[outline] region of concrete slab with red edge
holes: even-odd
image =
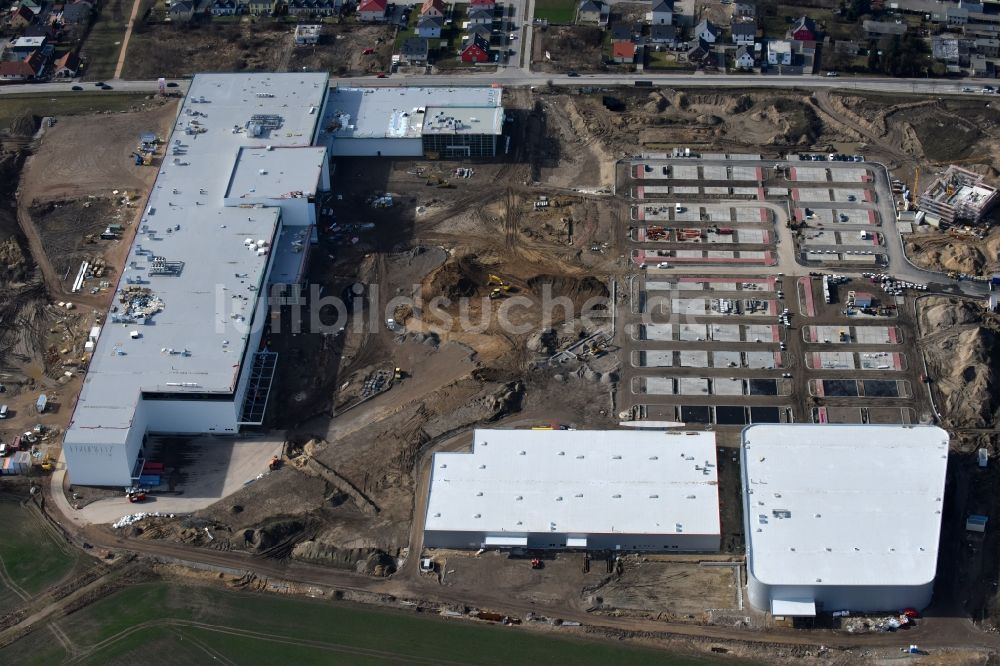
[[[812,281],[810,277],[806,276],[798,278],[797,283],[799,294],[800,309],[803,314],[808,317],[814,317],[816,313],[813,291],[812,290]]]

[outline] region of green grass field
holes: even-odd
[[[133,5],[130,0],[109,0],[101,9],[98,17],[85,41],[81,52],[86,60],[86,67],[82,77],[86,80],[91,81],[112,78],[117,62]]]
[[[347,603],[257,594],[162,582],[132,586],[58,621],[60,628],[81,652],[82,662],[89,664],[192,664],[230,660],[235,663],[327,663],[376,664],[390,661],[493,664],[562,662],[582,666],[613,663],[690,665],[713,664],[714,660],[674,656],[656,651],[542,635],[511,628],[471,624],[399,611],[370,609]],[[0,663],[37,664],[58,663],[66,653],[47,628],[41,628],[0,652]]]
[[[0,522],[5,528],[0,540],[0,554],[7,573],[14,584],[29,595],[33,596],[66,577],[77,563],[79,556],[76,551],[66,544],[57,541],[55,536],[43,525],[38,515],[14,501],[0,500]],[[4,593],[0,594],[0,611],[7,604],[21,600],[0,582]]]
[[[550,23],[557,24],[572,24],[575,18],[577,1],[573,0],[536,0],[534,15],[535,18],[547,19]]]
[[[38,94],[32,93],[3,95],[0,99],[0,128],[6,128],[12,120],[25,114],[40,116],[55,116],[88,114],[104,111],[116,111],[126,110],[143,101],[148,93],[120,93],[112,91],[101,91],[84,83],[84,91],[53,94]]]

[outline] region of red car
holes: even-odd
[[[363,50],[362,55],[371,55],[375,52],[373,48],[367,48]]]
[[[383,72],[377,74],[377,78],[381,79],[389,77],[387,76],[389,75]]]
[[[920,612],[913,608],[905,608],[902,612],[903,615],[911,619],[915,619],[920,617]]]

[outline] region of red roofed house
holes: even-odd
[[[15,30],[24,28],[30,26],[34,20],[34,14],[31,10],[21,4],[16,11],[12,12],[9,24]]]
[[[612,60],[616,63],[622,63],[629,64],[634,63],[636,52],[636,44],[630,40],[619,40],[612,43]]]
[[[461,60],[464,62],[474,62],[481,63],[488,62],[490,58],[488,42],[479,34],[474,34],[470,40],[461,52]]]
[[[80,58],[75,54],[71,50],[55,61],[53,73],[53,78],[71,78],[75,77],[80,67]]]
[[[468,9],[478,8],[487,9],[493,11],[496,5],[495,0],[471,0],[468,4]]]
[[[363,0],[358,7],[357,13],[360,20],[364,22],[380,22],[384,21],[387,7],[387,0]]]
[[[22,60],[0,62],[0,82],[21,82],[31,80],[41,76],[45,71],[46,58],[42,55],[41,50],[36,50]]]
[[[445,17],[446,7],[443,0],[425,0],[422,5],[421,12],[421,17]]]
[[[786,38],[801,41],[816,41],[817,32],[815,22],[807,16],[801,16],[791,27],[786,34]]]

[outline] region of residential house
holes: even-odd
[[[27,57],[21,60],[0,62],[0,82],[23,82],[41,78],[45,73],[45,69],[47,61],[41,50],[37,50]]]
[[[612,42],[612,61],[621,64],[633,64],[635,60],[637,48],[635,43],[630,40],[617,40]]]
[[[673,48],[677,46],[677,31],[675,26],[671,25],[653,25],[650,29],[650,34],[647,41],[651,44]]]
[[[240,11],[246,6],[239,4],[234,0],[214,0],[208,11],[214,16],[230,16],[235,15],[242,12]]]
[[[903,23],[867,20],[864,20],[862,24],[865,33],[865,37],[869,39],[877,39],[882,37],[901,36],[907,32],[907,25]]]
[[[482,24],[471,24],[467,26],[466,31],[465,39],[470,39],[475,35],[479,35],[489,43],[491,37],[492,31],[490,26]]]
[[[52,76],[57,79],[62,78],[72,78],[76,76],[80,66],[80,59],[74,52],[69,51],[54,62]]]
[[[740,19],[752,18],[750,19],[756,18],[756,8],[753,3],[745,2],[735,2],[732,6],[732,19],[734,22]]]
[[[469,4],[469,8],[481,8],[488,9],[492,11],[496,8],[496,0],[470,0]]]
[[[443,18],[447,12],[447,8],[442,0],[425,0],[422,4],[420,16],[434,16]]]
[[[583,24],[591,24],[602,25],[607,23],[610,10],[610,6],[599,0],[582,0],[579,6],[577,17],[577,22]]]
[[[752,46],[756,40],[757,26],[752,20],[746,22],[736,23],[731,26],[731,38],[734,43],[739,46]]]
[[[699,68],[714,66],[716,65],[712,44],[706,40],[699,37],[694,45],[687,52],[687,59],[689,63]]]
[[[790,40],[807,41],[816,41],[818,34],[815,23],[812,19],[806,16],[802,16],[798,20],[794,22],[791,28],[786,32],[786,39]]]
[[[427,39],[439,39],[444,25],[444,18],[437,16],[423,16],[418,19],[416,33],[419,37]],[[489,30],[487,30],[487,38],[489,35]]]
[[[27,8],[32,11],[35,16],[39,16],[42,12],[45,7],[45,0],[35,1],[37,0],[20,0],[19,5]]]
[[[64,24],[77,25],[85,25],[89,22],[93,13],[93,3],[88,0],[76,0],[64,4],[62,12],[62,21]]]
[[[363,22],[383,22],[386,20],[387,0],[362,0],[358,6],[357,13],[359,20]]]
[[[792,45],[790,40],[769,40],[767,44],[767,61],[769,65],[792,65]]]
[[[973,44],[976,52],[986,57],[994,58],[1000,55],[1000,39],[983,37],[975,39]]]
[[[939,37],[933,37],[931,41],[931,50],[933,58],[944,63],[949,73],[961,73],[961,68],[970,66],[970,41],[946,35]]]
[[[247,13],[256,16],[266,16],[273,15],[277,8],[277,0],[246,0]]]
[[[611,27],[611,41],[616,42],[629,41],[633,40],[642,34],[642,26],[636,25],[628,25],[624,23],[617,23]]]
[[[468,22],[471,24],[475,24],[492,25],[494,18],[494,12],[491,10],[483,8],[470,8],[468,12]]]
[[[331,16],[339,13],[339,3],[335,0],[286,0],[287,14],[297,16]]]
[[[994,62],[986,60],[986,56],[979,54],[975,54],[970,57],[970,67],[972,76],[980,78],[991,78],[995,77],[995,73]]]
[[[956,27],[966,25],[969,21],[969,9],[957,6],[947,6],[942,9],[931,12],[931,22]]]
[[[59,29],[54,25],[50,24],[33,24],[22,31],[21,35],[25,37],[43,37],[50,42],[60,42],[63,36],[63,31]]]
[[[424,65],[428,62],[429,46],[428,39],[421,37],[409,37],[403,41],[400,50],[400,62],[411,65]]]
[[[3,59],[10,61],[19,61],[23,60],[37,50],[41,49],[46,45],[47,41],[46,37],[19,37],[10,42],[7,47],[4,54]]]
[[[755,62],[752,49],[745,45],[742,45],[737,48],[735,56],[735,65],[738,69],[747,70],[753,69]]]
[[[673,22],[673,11],[674,9],[673,0],[652,0],[652,7],[649,21],[651,25],[671,25]]]
[[[479,34],[472,34],[469,40],[462,49],[460,56],[463,62],[472,63],[484,63],[490,61],[489,42]]]
[[[35,14],[31,10],[21,4],[16,10],[14,10],[9,20],[9,24],[13,29],[17,30],[25,28],[31,25],[34,21]]]
[[[703,19],[695,28],[694,35],[698,40],[703,40],[709,44],[714,44],[720,35],[720,28],[706,19]]]
[[[196,5],[194,0],[174,0],[167,11],[167,15],[172,21],[179,22],[183,22],[190,21],[193,17],[195,13]]]

